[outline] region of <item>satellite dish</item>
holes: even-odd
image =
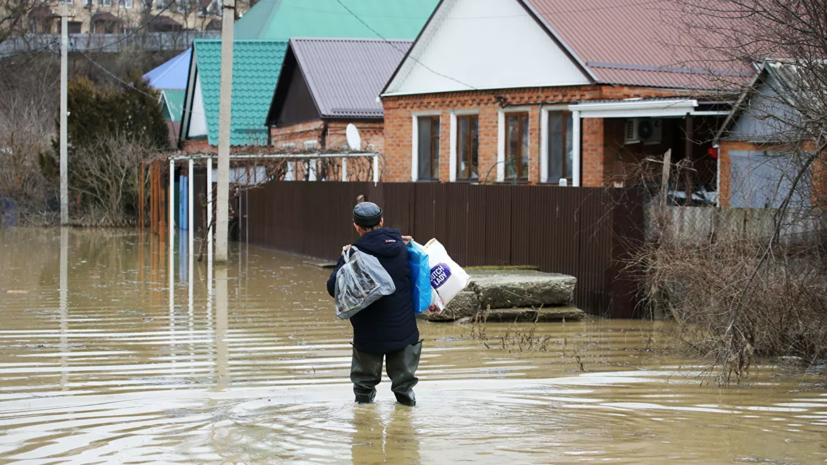
[[[347,142],[350,150],[357,151],[361,150],[361,138],[358,130],[354,124],[348,124],[346,131]]]

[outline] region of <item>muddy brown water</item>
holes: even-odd
[[[398,463],[544,464],[549,463],[827,463],[827,393],[823,371],[802,372],[764,364],[742,385],[724,389],[702,384],[697,376],[703,364],[662,349],[670,344],[656,323],[594,320],[537,326],[535,337],[548,336],[547,350],[502,348],[499,336],[530,330],[530,325],[487,324],[487,341],[470,338],[471,326],[419,323],[425,346],[417,391],[419,405],[412,409],[395,405],[386,379],[380,386],[376,405],[354,406],[348,376],[351,331],[348,322],[337,321],[323,285],[329,271],[306,265],[302,258],[259,248],[234,245],[226,274],[217,271],[210,287],[206,264],[196,262],[190,273],[183,244],[176,244],[171,306],[166,243],[129,231],[35,230],[17,229],[0,235],[0,463],[65,463]]]

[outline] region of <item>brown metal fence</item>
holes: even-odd
[[[359,194],[383,207],[385,214],[385,224],[413,236],[423,243],[433,237],[441,241],[455,260],[462,266],[507,265],[534,265],[545,271],[573,275],[578,279],[574,304],[591,314],[619,318],[638,317],[634,282],[622,273],[623,259],[643,237],[643,218],[642,197],[637,191],[541,186],[485,186],[465,184],[418,183],[390,183],[377,186],[363,183],[283,182],[273,181],[249,192],[249,239],[251,243],[329,260],[337,259],[343,246],[358,238],[352,225],[351,211]]]

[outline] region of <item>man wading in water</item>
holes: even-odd
[[[391,389],[399,403],[410,406],[415,405],[414,387],[419,380],[414,376],[420,360],[422,344],[420,340],[414,310],[407,247],[410,237],[403,237],[398,230],[383,227],[382,210],[374,203],[364,202],[358,204],[353,211],[354,226],[360,237],[353,245],[362,252],[376,257],[392,279],[396,290],[393,294],[383,297],[350,318],[354,332],[352,365],[350,378],[354,385],[355,401],[361,403],[373,402],[376,392],[375,386],[380,383],[383,360],[386,357],[386,371],[392,382]],[[327,283],[328,293],[334,298],[336,275],[344,263],[344,258],[340,258]],[[342,255],[352,246],[344,246]]]

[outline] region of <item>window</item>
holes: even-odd
[[[70,5],[74,3],[74,0],[59,0],[59,4],[66,4]]]
[[[549,112],[548,117],[548,182],[553,183],[558,183],[560,179],[567,179],[568,184],[572,186],[573,148],[573,131],[572,114],[567,112]]]
[[[439,180],[439,151],[440,129],[440,119],[437,115],[432,117],[418,117],[418,180]]]
[[[457,116],[457,153],[458,157],[457,170],[457,179],[468,180],[475,179],[479,179],[478,166],[479,134],[479,121],[477,115]]]
[[[506,167],[505,171],[507,179],[528,180],[529,162],[529,113],[513,113],[506,115]]]
[[[111,0],[99,0],[99,5],[101,6],[110,7],[111,5]]]

